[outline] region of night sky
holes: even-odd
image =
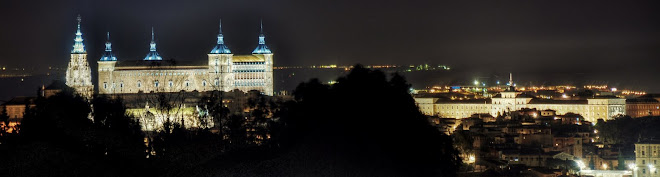
[[[248,54],[256,46],[259,29],[259,19],[263,19],[267,43],[275,54],[275,66],[287,66],[327,64],[351,65],[356,63],[371,64],[419,64],[423,63],[444,64],[481,73],[489,73],[494,71],[540,73],[606,73],[614,80],[628,80],[635,76],[637,83],[660,90],[658,63],[660,52],[660,5],[653,1],[612,1],[600,0],[542,1],[520,0],[495,1],[489,0],[480,1],[352,0],[315,1],[293,0],[266,0],[262,1],[244,0],[204,0],[186,1],[164,0],[153,1],[119,0],[114,1],[86,0],[75,1],[63,0],[2,0],[0,4],[0,65],[41,67],[66,66],[73,41],[77,14],[81,14],[84,42],[91,61],[98,60],[103,50],[106,31],[110,32],[114,51],[120,60],[140,60],[148,53],[151,26],[155,28],[158,51],[166,59],[189,60],[203,60],[215,44],[219,21],[222,17],[225,41],[234,54]]]

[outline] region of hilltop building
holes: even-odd
[[[616,116],[625,114],[626,106],[626,99],[610,96],[602,96],[589,98],[582,100],[562,100],[542,99],[516,91],[513,82],[512,76],[510,76],[509,87],[508,89],[490,98],[482,99],[457,100],[428,97],[422,97],[414,98],[422,113],[431,116],[435,116],[447,118],[463,118],[471,116],[473,114],[490,114],[494,116],[500,115],[504,115],[505,113],[525,108],[541,110],[555,110],[557,114],[575,113],[583,116],[587,121],[594,122],[598,119],[611,119]]]
[[[234,55],[224,42],[221,24],[216,45],[208,54],[207,61],[193,62],[164,60],[157,51],[153,28],[149,53],[141,60],[120,60],[113,54],[108,34],[105,52],[98,62],[98,82],[100,94],[137,93],[195,91],[207,91],[218,90],[227,92],[236,89],[246,92],[252,90],[257,90],[266,95],[273,95],[273,54],[266,44],[262,24],[257,46],[250,55]]]
[[[105,94],[145,93],[160,92],[202,91],[229,91],[237,89],[245,92],[256,90],[266,95],[273,95],[273,54],[266,44],[262,25],[258,40],[258,44],[250,55],[234,55],[224,42],[221,26],[217,38],[217,44],[208,54],[207,61],[184,61],[164,60],[157,50],[154,31],[152,27],[150,49],[142,60],[121,60],[114,55],[108,32],[103,55],[98,62],[98,94]],[[94,91],[94,86],[91,81],[91,73],[84,47],[80,24],[80,17],[78,17],[78,26],[70,61],[66,74],[66,85],[74,88],[76,92],[90,99]]]

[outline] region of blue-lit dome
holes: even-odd
[[[263,23],[261,23],[261,31],[259,37],[259,41],[257,46],[253,51],[252,53],[255,54],[272,54],[271,50],[268,47],[265,42],[265,36],[263,32]]]
[[[145,60],[162,60],[162,57],[160,56],[156,50],[156,44],[154,38],[154,32],[152,27],[152,39],[150,45],[150,51],[144,59]]]
[[[109,40],[109,31],[107,34],[107,42],[105,44],[106,48],[104,53],[100,60],[103,61],[117,61],[117,60],[116,56],[112,53],[111,44]]]
[[[217,37],[217,44],[212,50],[210,53],[213,54],[231,54],[231,52],[229,48],[224,44],[224,38],[222,32],[221,20],[220,23],[219,33]]]

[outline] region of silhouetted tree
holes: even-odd
[[[453,146],[451,138],[443,134],[429,124],[425,116],[420,113],[409,93],[410,86],[403,77],[394,73],[389,81],[384,73],[380,71],[367,69],[358,64],[347,76],[339,78],[333,86],[322,85],[316,78],[300,85],[296,89],[294,95],[296,103],[289,108],[287,117],[282,117],[284,128],[283,135],[280,139],[280,143],[294,154],[309,154],[307,163],[322,163],[327,164],[340,163],[347,163],[342,166],[334,166],[331,171],[336,174],[360,174],[366,176],[391,175],[408,176],[427,176],[432,175],[455,176],[461,161],[456,150]],[[296,168],[292,171],[304,170]]]

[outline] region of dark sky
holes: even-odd
[[[660,7],[656,1],[571,0],[567,1],[526,0],[484,1],[350,0],[324,0],[318,1],[296,0],[194,0],[190,1],[172,0],[143,1],[133,0],[102,1],[98,0],[1,0],[0,5],[0,65],[36,66],[66,66],[74,37],[76,13],[83,16],[83,35],[90,59],[97,60],[102,52],[106,30],[110,32],[114,50],[120,61],[141,59],[147,54],[151,26],[155,28],[159,53],[166,58],[189,60],[205,59],[216,40],[218,21],[222,17],[225,40],[234,53],[242,54],[249,53],[256,45],[259,28],[259,19],[263,18],[267,43],[275,53],[275,66],[326,64],[350,65],[359,62],[365,64],[417,64],[424,63],[449,64],[457,68],[466,68],[485,73],[496,71],[537,72],[542,73],[581,72],[592,73],[613,72],[622,79],[640,76],[660,87],[658,66],[660,41]]]

